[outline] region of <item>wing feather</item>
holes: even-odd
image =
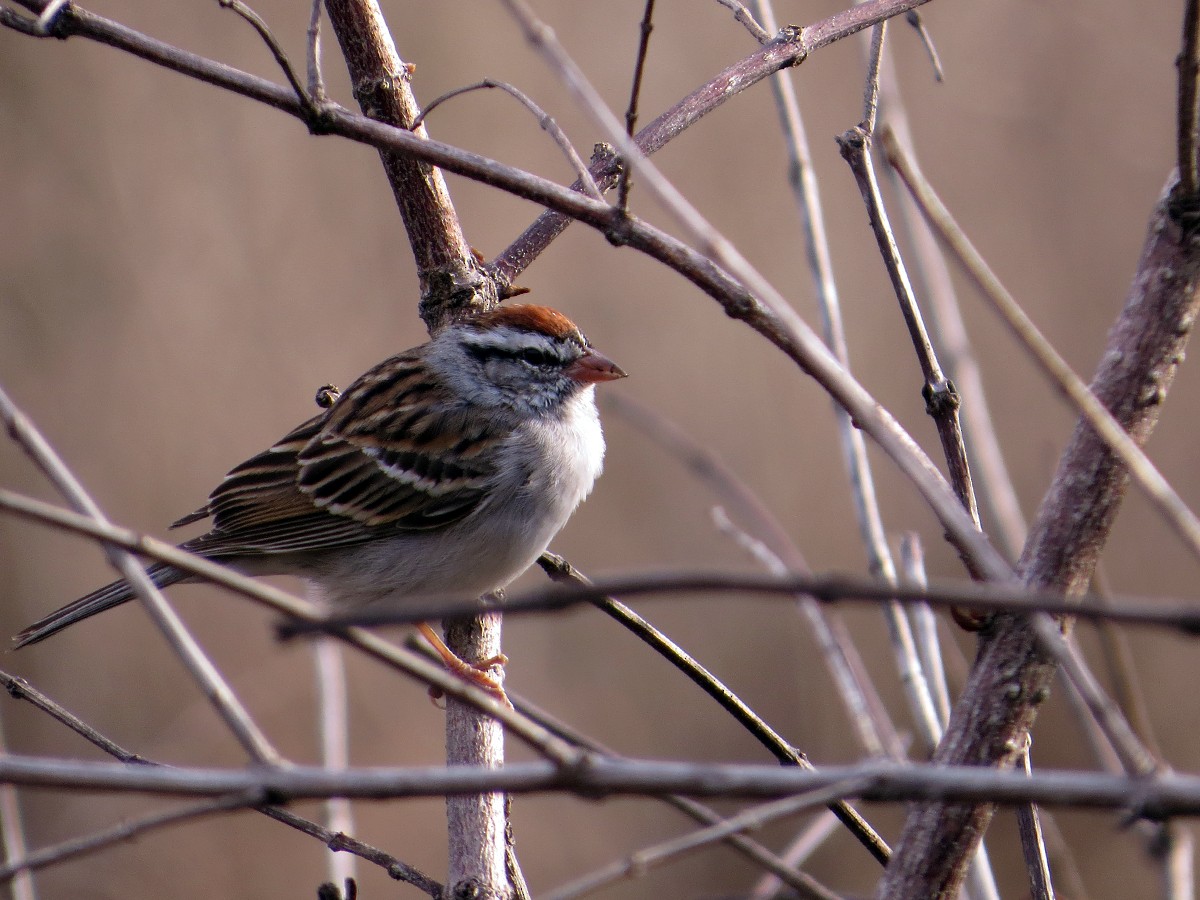
[[[357,380],[330,408],[293,430],[269,449],[235,467],[214,491],[204,507],[178,521],[173,528],[212,516],[213,530],[183,546],[212,557],[265,553],[288,553],[350,545],[377,538],[381,532],[426,529],[450,524],[466,517],[479,505],[496,473],[486,451],[509,435],[510,428],[480,418],[464,404],[451,399],[440,384],[430,380],[417,355],[411,352],[390,359]]]

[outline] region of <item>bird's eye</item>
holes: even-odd
[[[520,358],[525,362],[534,366],[541,366],[545,365],[550,361],[550,357],[545,351],[535,348],[525,348],[520,353]]]

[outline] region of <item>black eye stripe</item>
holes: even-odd
[[[465,346],[470,354],[476,359],[482,362],[492,359],[501,359],[522,360],[532,365],[538,366],[547,365],[565,365],[566,361],[558,354],[549,349],[534,347],[508,347],[491,344],[481,345],[467,342]]]

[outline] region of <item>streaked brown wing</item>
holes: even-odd
[[[364,376],[341,396],[318,432],[299,453],[298,485],[316,506],[373,527],[386,526],[414,529],[437,527],[464,518],[478,505],[495,473],[484,452],[506,437],[508,430],[481,420],[476,411],[449,399],[441,385],[430,381],[416,359],[402,354]]]
[[[206,506],[179,520],[172,528],[212,516],[213,531],[184,544],[188,549],[213,557],[260,553],[285,553],[351,545],[378,537],[381,532],[431,528],[463,519],[480,503],[494,470],[480,458],[482,452],[508,433],[473,421],[465,407],[448,402],[439,386],[428,384],[414,356],[405,353],[381,364],[354,383],[331,408],[293,430],[272,447],[235,467],[212,493]]]

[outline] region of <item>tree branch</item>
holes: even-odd
[[[1137,444],[1144,445],[1154,428],[1200,307],[1200,253],[1171,217],[1165,194],[1152,214],[1145,245],[1126,306],[1109,335],[1104,356],[1090,387]],[[1128,484],[1127,470],[1089,424],[1079,423],[1036,518],[1019,566],[1025,585],[1076,595],[1086,590]],[[1004,614],[984,639],[935,761],[948,765],[1011,767],[1046,695],[1056,667],[1040,647],[1028,620]],[[995,810],[992,804],[935,804],[918,807],[908,817],[895,859],[879,887],[878,897],[912,896],[947,898],[954,896],[969,858]]]
[[[406,228],[421,287],[421,315],[431,332],[462,316],[490,308],[498,302],[491,279],[484,277],[464,236],[443,178],[438,169],[411,155],[380,150],[381,159]],[[404,129],[410,129],[420,111],[410,84],[412,69],[400,60],[376,0],[326,0],[326,9],[348,67],[355,96],[365,116]],[[423,125],[414,132],[419,139],[427,136]]]

